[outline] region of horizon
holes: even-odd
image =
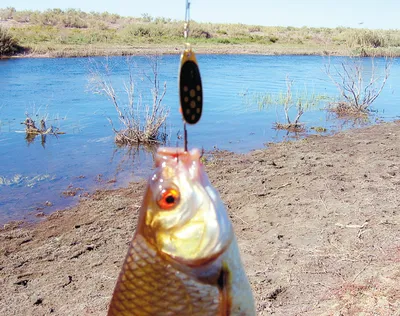
[[[209,0],[190,0],[190,20],[203,23],[244,24],[249,25],[293,27],[303,27],[318,28],[322,27],[331,28],[342,27],[376,29],[400,29],[400,24],[396,13],[400,11],[400,1],[392,0],[335,0],[305,0],[301,1],[291,0],[274,1],[262,0],[232,1],[224,0],[215,1]],[[113,13],[126,17],[140,17],[146,14],[152,17],[162,17],[180,21],[184,20],[186,0],[170,0],[168,6],[162,5],[165,1],[157,0],[149,0],[145,2],[140,1],[127,3],[122,0],[115,0],[111,2],[96,3],[94,0],[82,1],[73,0],[66,6],[64,1],[56,0],[39,0],[34,3],[24,0],[2,0],[2,8],[12,7],[19,11],[27,10],[42,11],[58,8],[62,10],[73,9],[89,12],[104,12]]]

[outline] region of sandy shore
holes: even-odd
[[[246,269],[254,291],[259,315],[400,315],[400,121],[344,132],[331,136],[315,136],[296,142],[276,144],[266,149],[240,155],[227,152],[213,152],[206,164],[207,173],[227,206],[236,231]],[[144,189],[144,181],[122,189],[97,192],[73,208],[55,213],[39,224],[22,227],[10,223],[0,230],[0,315],[105,315],[116,279],[134,229]]]

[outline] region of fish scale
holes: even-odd
[[[170,265],[166,265],[160,258],[156,250],[151,247],[142,236],[138,235],[132,242],[120,277],[117,283],[118,294],[114,295],[108,315],[217,315],[219,311],[218,296],[219,296],[217,287],[193,281],[190,277],[183,273],[179,273]]]

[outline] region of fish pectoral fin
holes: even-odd
[[[230,287],[231,281],[231,275],[229,269],[224,265],[223,265],[220,271],[219,278],[218,276],[217,284],[219,292],[219,302],[220,308],[219,308],[221,316],[229,316],[230,314],[231,309],[232,305],[232,300],[230,291],[231,285]]]

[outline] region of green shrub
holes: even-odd
[[[133,30],[133,36],[146,37],[150,37],[152,32],[151,31],[149,27],[141,26],[139,26]]]
[[[218,34],[222,35],[226,35],[229,33],[225,30],[219,29],[215,32]]]
[[[278,41],[280,39],[276,36],[269,36],[269,41],[272,43],[274,43]]]
[[[62,17],[61,18],[60,24],[65,27],[74,28],[87,28],[88,26],[88,22],[76,15],[66,15]]]
[[[17,40],[9,33],[8,29],[4,28],[0,26],[0,56],[3,56],[12,55],[16,53],[21,50],[21,48],[18,44]]]
[[[190,36],[194,38],[204,38],[208,39],[212,37],[210,33],[207,31],[203,29],[196,28],[190,32]]]
[[[223,44],[229,44],[232,42],[228,39],[224,38],[219,38],[221,39],[217,39],[217,42]]]
[[[377,48],[378,47],[383,47],[385,46],[385,42],[384,38],[380,32],[378,31],[362,29],[360,30],[353,30],[348,33],[347,43],[352,47],[356,46],[369,47]]]

